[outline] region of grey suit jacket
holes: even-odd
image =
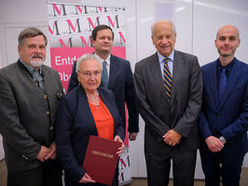
[[[57,72],[49,67],[42,65],[42,71],[44,75],[44,81],[46,88],[46,92],[39,87],[37,83],[33,82],[31,75],[20,61],[19,61],[0,70],[0,116],[1,120],[0,129],[0,133],[3,137],[3,141],[7,166],[9,171],[20,171],[29,170],[40,166],[41,162],[35,159],[40,150],[42,144],[43,145],[49,147],[54,140],[54,123],[58,101],[63,95],[63,89]]]
[[[200,68],[197,57],[179,51],[175,51],[173,65],[173,73],[172,86],[171,101],[166,94],[166,90],[163,84],[162,75],[158,58],[157,53],[154,54],[142,60],[136,64],[134,76],[136,85],[138,101],[139,111],[145,122],[145,152],[160,152],[164,150],[166,152],[170,147],[164,142],[162,137],[168,130],[173,129],[182,135],[182,138],[178,146],[181,151],[189,151],[194,150],[199,147],[199,139],[197,125],[198,114],[200,110],[202,97],[202,80]]]

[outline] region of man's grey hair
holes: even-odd
[[[93,54],[89,53],[87,54],[85,54],[81,56],[81,57],[77,59],[76,70],[76,71],[78,74],[79,70],[81,63],[83,63],[85,61],[90,60],[94,60],[98,62],[100,66],[100,68],[101,72],[103,68],[102,66],[101,59],[97,56]]]
[[[43,32],[37,28],[33,27],[29,27],[20,32],[20,33],[18,37],[18,42],[19,46],[21,46],[22,48],[23,43],[26,38],[37,37],[35,36],[40,36],[40,35],[44,37],[45,41],[45,45],[47,46],[47,38]]]
[[[158,21],[152,24],[151,29],[151,35],[154,36],[154,33],[155,25],[160,22],[167,22],[171,24],[172,26],[172,30],[175,35],[176,33],[176,27],[175,26],[171,21],[167,20],[160,20],[162,21]]]

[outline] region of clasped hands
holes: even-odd
[[[45,147],[46,146],[41,146],[41,150],[40,151],[36,157],[36,159],[40,160],[42,162],[46,161],[48,159],[56,159],[56,146],[54,141],[50,146],[49,148]]]
[[[218,138],[214,136],[210,136],[206,138],[205,141],[207,145],[209,150],[213,152],[220,152],[224,146],[224,145],[219,138]]]
[[[83,177],[79,180],[79,183],[96,183],[96,181],[90,177],[90,174],[89,176],[86,172]],[[121,136],[116,135],[114,139],[114,141],[120,142],[122,145],[119,147],[117,152],[116,153],[118,156],[118,158],[121,154],[125,146],[123,142],[120,137]]]
[[[182,135],[175,131],[175,130],[172,129],[168,131],[163,137],[163,141],[167,144],[171,146],[174,146],[179,143],[182,136]]]

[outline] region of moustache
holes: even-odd
[[[43,56],[39,54],[34,54],[31,58],[31,59],[35,58],[39,58],[43,60],[44,60],[44,56]]]

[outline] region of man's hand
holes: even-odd
[[[164,142],[171,146],[174,146],[179,143],[182,136],[180,136],[182,135],[172,129],[170,130],[163,136],[164,140]]]
[[[45,158],[47,155],[49,151],[49,149],[47,147],[43,146],[42,145],[40,151],[36,157],[36,159],[41,160],[39,161],[44,162],[46,159]]]
[[[131,133],[129,133],[129,137],[130,141],[132,141],[136,140],[137,133],[133,132]]]
[[[206,138],[205,141],[207,145],[209,150],[213,152],[220,152],[224,146],[224,145],[220,140],[220,139],[214,136],[210,136]]]
[[[50,159],[56,159],[56,145],[54,141],[50,146],[48,150],[48,154],[45,156],[45,160]]]

